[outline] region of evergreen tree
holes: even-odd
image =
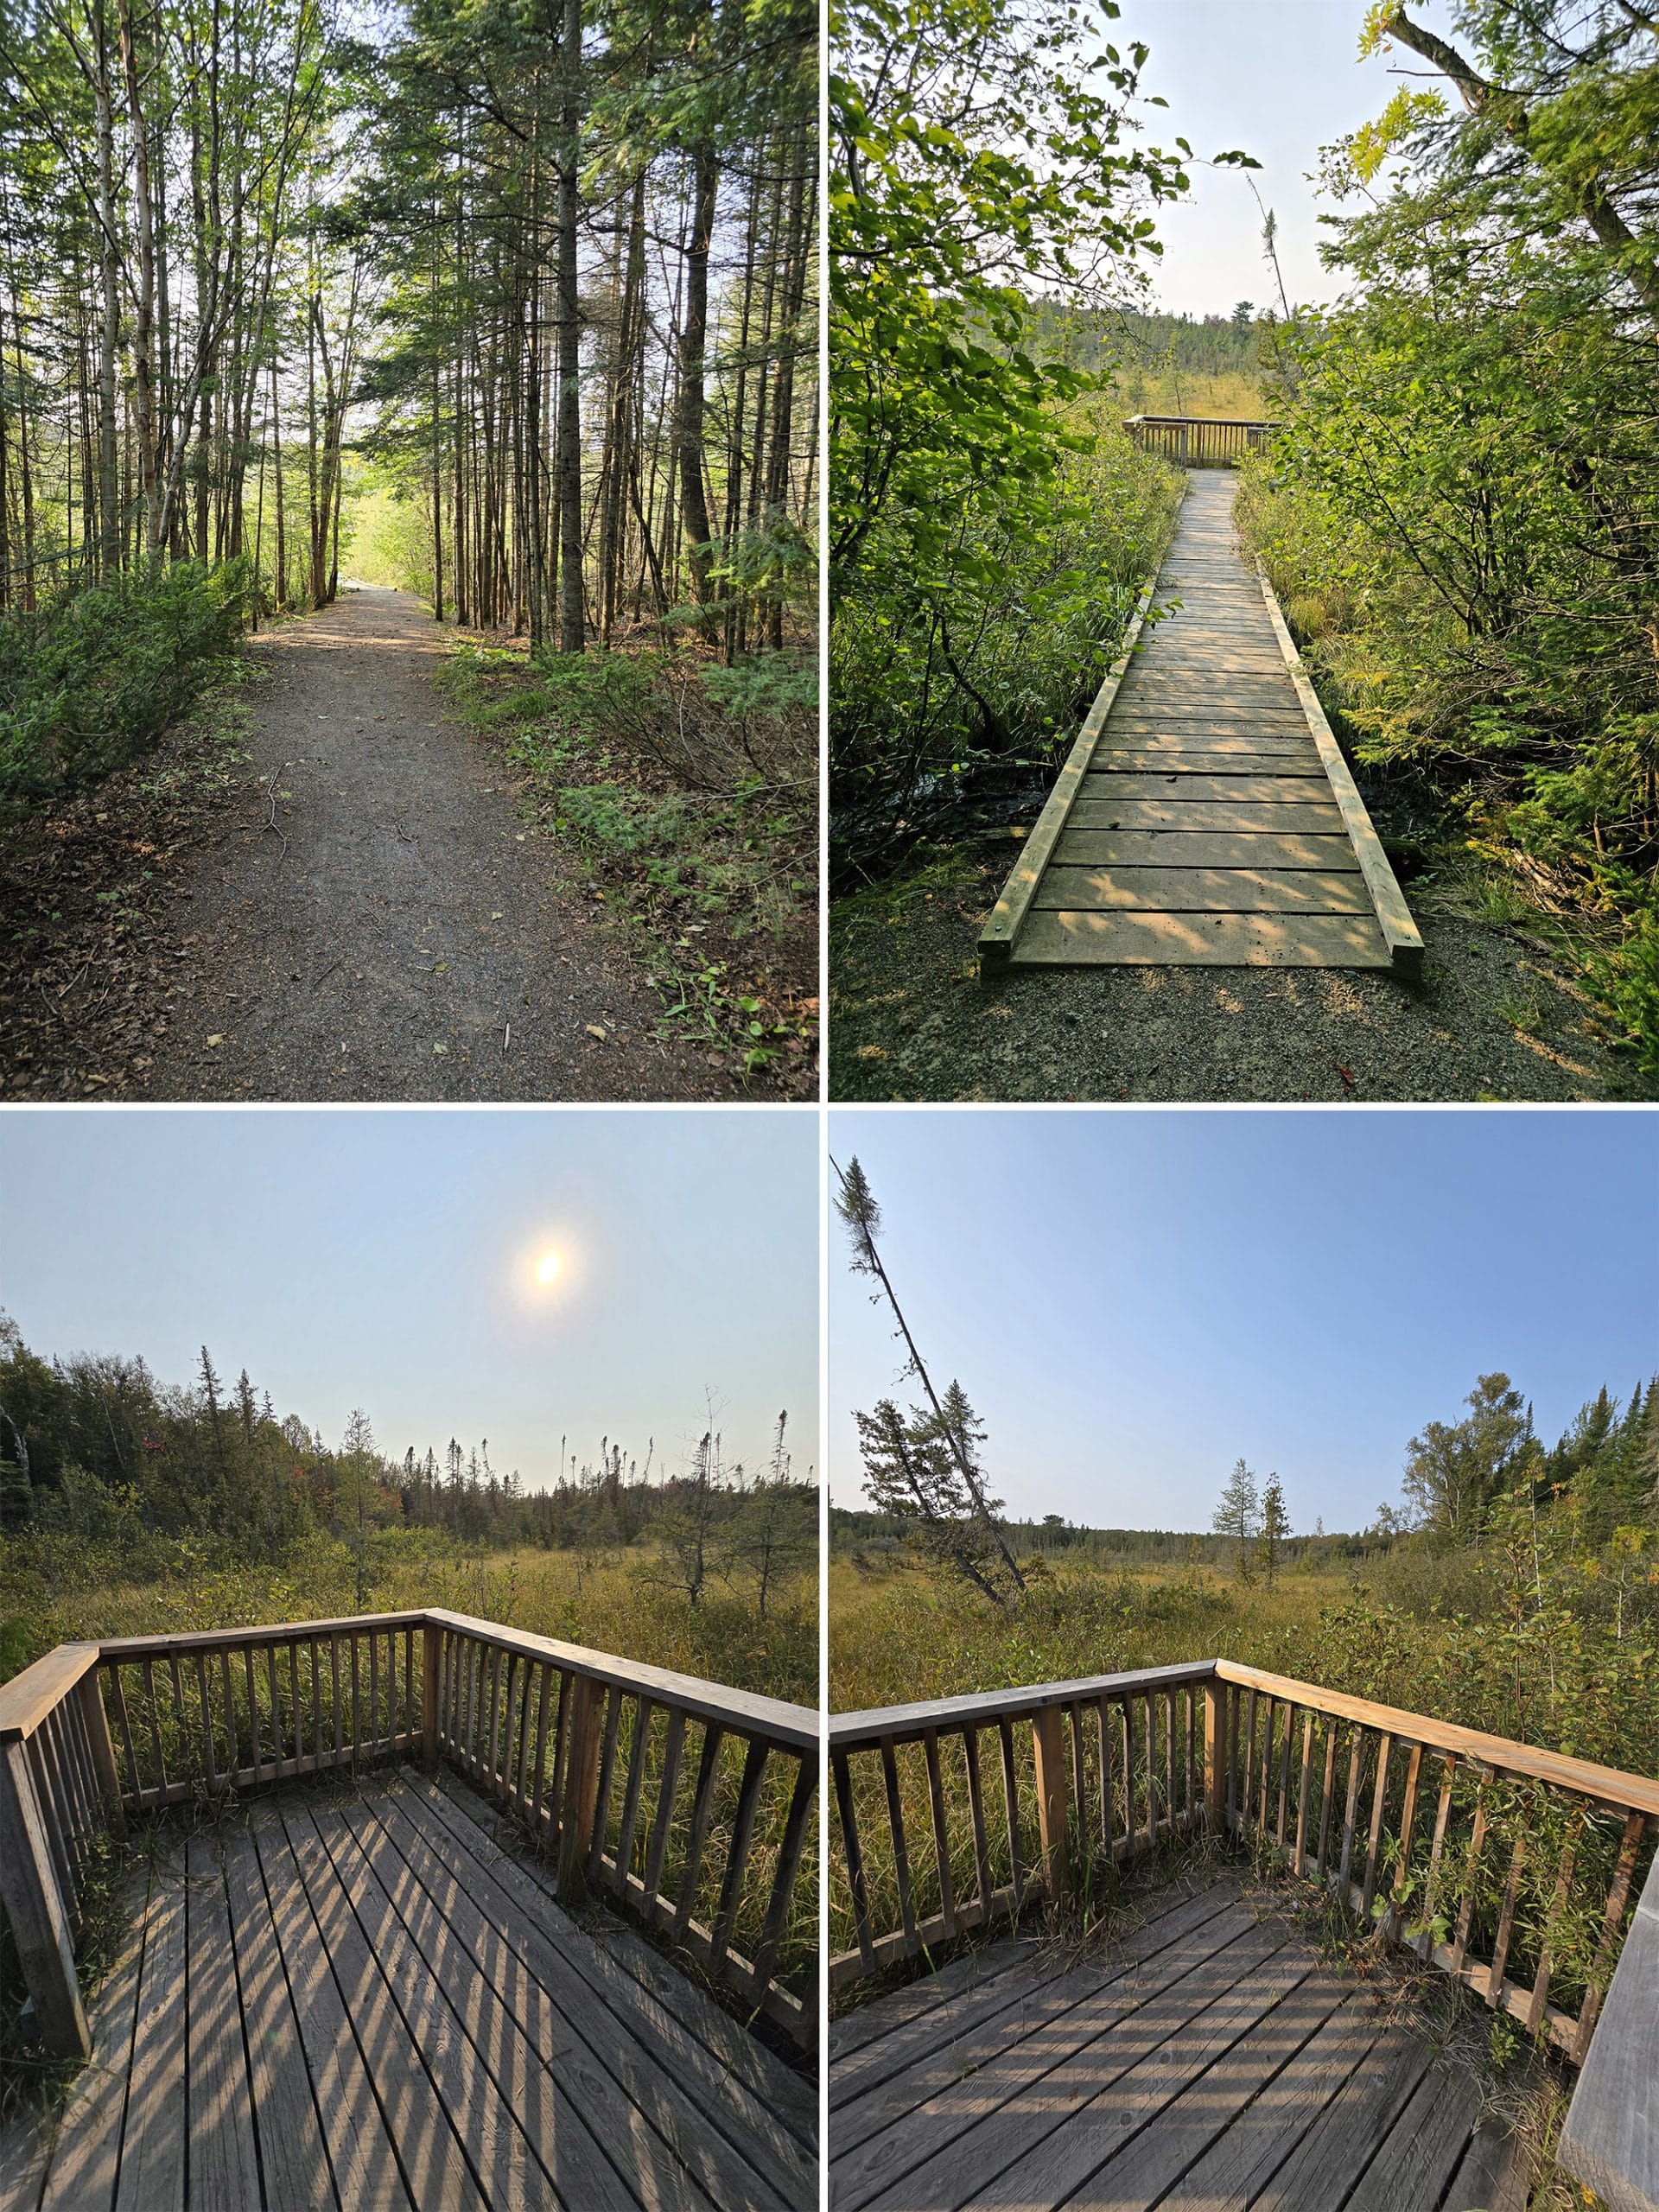
[[[1242,1457],[1236,1460],[1211,1519],[1214,1531],[1232,1540],[1235,1548],[1235,1571],[1242,1581],[1250,1580],[1250,1548],[1259,1524],[1261,1504],[1255,1478]]]

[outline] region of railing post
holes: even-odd
[[[586,1675],[571,1677],[569,1751],[560,1821],[556,1864],[558,1891],[563,1901],[580,1897],[586,1886],[585,1867],[594,1834],[605,1687]]]
[[[422,1759],[428,1770],[435,1770],[438,1763],[439,1750],[438,1733],[439,1690],[443,1632],[440,1625],[428,1620],[423,1627],[422,1720]]]
[[[1225,1781],[1229,1750],[1226,1733],[1226,1694],[1224,1686],[1212,1680],[1205,1683],[1205,1790],[1206,1833],[1216,1837],[1223,1833],[1225,1821]]]
[[[24,1739],[19,1735],[0,1745],[0,1891],[46,2048],[55,2056],[84,2059],[91,2055],[92,2042],[81,1999],[67,1919],[29,1770]]]
[[[1067,1847],[1068,1795],[1065,1765],[1062,1712],[1058,1707],[1046,1707],[1033,1715],[1035,1773],[1042,1870],[1046,1894],[1051,1903],[1059,1904],[1069,1897],[1069,1861]]]
[[[95,1666],[82,1677],[76,1692],[99,1790],[105,1801],[110,1826],[118,1837],[126,1835],[126,1823],[109,1722],[102,1694],[99,1669]]]

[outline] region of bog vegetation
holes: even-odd
[[[438,1605],[800,1703],[817,1703],[817,1489],[795,1477],[785,1415],[764,1466],[728,1465],[712,1428],[689,1449],[631,1453],[614,1440],[584,1456],[558,1442],[558,1474],[533,1492],[492,1464],[486,1441],[386,1455],[360,1411],[333,1446],[296,1415],[281,1416],[245,1370],[227,1384],[206,1351],[189,1385],[164,1385],[135,1357],[92,1354],[49,1362],[29,1351],[9,1320],[0,1331],[0,1676],[9,1675],[64,1639],[279,1622]]]
[[[1024,43],[1025,10],[992,5],[982,53],[951,0],[929,0],[903,13],[849,7],[836,98],[834,347],[835,821],[842,887],[880,880],[912,858],[918,836],[948,846],[1007,817],[1010,789],[1039,796],[1166,537],[1171,475],[1127,445],[1119,418],[1142,410],[1270,416],[1280,433],[1240,488],[1244,539],[1264,559],[1403,873],[1499,922],[1525,922],[1584,975],[1642,1088],[1659,1083],[1659,714],[1652,619],[1658,558],[1659,138],[1652,120],[1659,35],[1649,11],[1602,0],[1455,0],[1448,40],[1383,0],[1355,18],[1363,48],[1392,48],[1413,74],[1376,123],[1326,149],[1321,185],[1338,302],[1315,313],[1285,299],[1267,245],[1266,302],[1182,327],[1125,315],[1160,202],[1185,189],[1185,156],[1134,140],[1141,48],[1126,47],[1103,74],[1058,22],[1051,42]],[[975,251],[940,243],[969,212]],[[892,67],[885,42],[898,37],[912,67]]]

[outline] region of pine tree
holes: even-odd
[[[1275,1471],[1269,1476],[1262,1491],[1260,1551],[1265,1582],[1270,1590],[1274,1586],[1277,1573],[1279,1548],[1290,1532],[1289,1519],[1285,1508],[1281,1486]]]
[[[1255,1479],[1243,1458],[1237,1459],[1213,1516],[1212,1526],[1217,1533],[1231,1538],[1235,1544],[1235,1571],[1242,1581],[1250,1580],[1249,1548],[1258,1527],[1261,1507]]]

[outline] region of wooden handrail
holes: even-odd
[[[0,1685],[0,1739],[30,1737],[82,1678],[99,1663],[100,1646],[94,1642],[61,1644]]]
[[[1496,1772],[1538,1781],[1623,1813],[1637,1809],[1659,1820],[1659,1781],[1466,1728],[1224,1659],[1211,1662],[1217,1678],[1299,1706],[1357,1722],[1393,1735],[1397,1742],[1420,1744],[1436,1750],[1452,1752]]]
[[[1198,427],[1217,427],[1261,431],[1269,430],[1277,427],[1275,422],[1264,418],[1236,418],[1205,417],[1184,415],[1156,415],[1141,413],[1125,419],[1127,425],[1174,426],[1187,424]]]
[[[920,1702],[830,1715],[828,1722],[830,1750],[849,1752],[878,1746],[884,1741],[897,1743],[919,1740],[931,1730],[953,1730],[966,1725],[985,1726],[1007,1718],[1022,1718],[1040,1710],[1103,1696],[1109,1698],[1163,1688],[1182,1688],[1210,1681],[1217,1662],[1205,1661]]]
[[[289,1641],[308,1642],[311,1637],[346,1632],[420,1627],[429,1615],[423,1610],[363,1614],[289,1623],[106,1639],[94,1646],[99,1658],[107,1662],[225,1649],[236,1649]]]
[[[1617,2212],[1659,2212],[1659,1859],[1655,1860],[1608,1992],[1599,2031],[1586,2056],[1556,2148],[1557,2162]]]
[[[505,1649],[550,1662],[565,1671],[677,1706],[690,1714],[801,1751],[816,1753],[819,1744],[818,1715],[812,1709],[512,1628],[440,1609],[431,1609],[421,1618],[472,1635],[486,1637]]]

